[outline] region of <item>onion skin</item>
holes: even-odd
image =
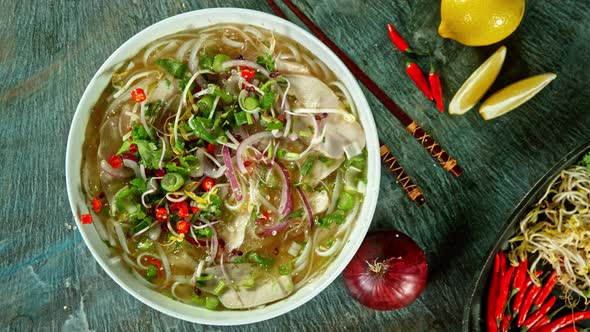
[[[353,258],[343,272],[344,282],[352,297],[365,306],[377,310],[395,310],[408,306],[420,295],[427,283],[428,268],[426,258],[421,248],[405,234],[395,231],[370,232]],[[383,263],[383,270],[374,273],[370,266],[374,263]]]

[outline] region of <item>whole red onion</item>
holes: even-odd
[[[428,267],[424,253],[421,249],[413,240],[403,233],[395,231],[380,231],[369,233],[356,254],[343,272],[345,283],[352,297],[367,307],[378,310],[395,310],[411,304],[422,292],[427,282]]]

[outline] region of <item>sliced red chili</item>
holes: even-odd
[[[190,225],[189,222],[183,220],[181,221],[180,221],[176,224],[177,232],[181,234],[185,234],[189,232]]]
[[[209,143],[206,148],[207,152],[212,153],[214,153],[216,148],[216,145],[214,144]]]
[[[110,157],[108,161],[111,167],[116,169],[122,166],[123,162],[122,157],[118,155],[115,154]]]
[[[92,222],[92,218],[91,214],[82,214],[80,217],[81,223],[84,224],[91,224]]]
[[[145,256],[145,261],[152,265],[156,266],[157,270],[158,270],[158,274],[162,274],[161,273],[163,270],[161,263],[159,260],[148,256]]]
[[[154,172],[154,173],[156,177],[163,177],[166,173],[167,172],[163,169],[159,169]]]
[[[155,217],[156,215],[156,220],[160,222],[166,222],[168,219],[168,212],[165,208],[161,207],[160,208],[156,208]]]
[[[190,209],[193,214],[196,214],[199,210],[199,208],[195,206],[190,206]]]
[[[178,213],[177,213],[180,218],[185,218],[189,216],[188,209],[188,207],[186,206],[183,207],[178,209]]]
[[[256,71],[255,70],[248,67],[242,67],[241,72],[241,76],[245,79],[249,81],[253,79],[256,73]]]
[[[137,152],[138,150],[138,146],[134,143],[130,145],[128,151],[133,154]]]
[[[137,88],[133,90],[132,89],[131,94],[132,98],[134,101],[139,103],[145,101],[147,98],[145,93],[143,89],[139,88]]]
[[[205,178],[202,184],[202,188],[206,191],[210,191],[213,187],[215,185],[215,181],[212,179],[208,177],[206,178]]]
[[[100,213],[103,207],[103,204],[101,200],[95,197],[94,197],[92,201],[92,205],[93,209],[96,213]]]

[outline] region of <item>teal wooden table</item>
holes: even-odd
[[[265,1],[93,1],[32,1],[0,0],[0,247],[0,327],[12,331],[62,330],[67,331],[147,331],[151,330],[314,331],[349,330],[380,331],[459,331],[463,310],[474,276],[511,210],[545,171],[573,148],[590,139],[590,75],[590,3],[586,1],[528,0],[525,17],[517,32],[503,43],[508,46],[508,61],[492,90],[533,74],[551,71],[558,73],[558,79],[532,101],[512,113],[494,121],[484,122],[475,110],[459,118],[438,114],[405,76],[403,59],[398,58],[386,35],[385,24],[392,21],[414,46],[435,48],[446,92],[455,92],[472,71],[498,47],[470,48],[439,37],[436,32],[439,21],[438,1],[426,0],[369,1],[355,0],[295,1],[299,6],[407,112],[427,129],[466,170],[458,180],[446,173],[369,92],[365,91],[373,110],[381,139],[388,144],[426,196],[427,204],[421,208],[409,201],[390,173],[383,169],[378,207],[372,228],[396,228],[412,236],[427,253],[430,272],[428,285],[421,297],[408,308],[391,312],[377,312],[361,306],[350,298],[340,278],[307,304],[281,317],[249,326],[224,329],[187,323],[167,316],[147,307],[117,286],[95,262],[76,229],[67,200],[64,173],[65,148],[68,129],[77,104],[89,80],[101,64],[120,44],[142,29],[166,17],[201,8],[224,6],[242,7],[271,12]],[[302,25],[291,13],[288,18]]]

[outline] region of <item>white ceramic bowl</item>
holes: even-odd
[[[144,303],[166,314],[188,321],[205,324],[218,325],[235,325],[251,323],[273,318],[294,309],[308,301],[329,285],[342,271],[358,249],[370,225],[377,202],[380,178],[379,146],[376,127],[367,101],[354,77],[334,53],[310,33],[287,21],[275,16],[256,11],[234,8],[215,8],[184,13],[161,21],[143,30],[131,38],[116,50],[105,62],[93,77],[80,100],[73,119],[69,134],[66,157],[66,179],[70,205],[83,239],[99,264],[123,289]],[[349,240],[335,259],[320,276],[287,298],[264,307],[246,311],[212,311],[181,303],[145,287],[131,274],[126,266],[120,263],[109,265],[110,249],[103,243],[93,225],[81,225],[79,215],[90,212],[84,200],[80,175],[84,134],[91,111],[101,93],[110,81],[111,74],[128,59],[136,54],[149,43],[157,39],[183,30],[200,28],[221,23],[249,24],[272,30],[293,39],[309,50],[325,63],[348,88],[360,114],[360,121],[365,129],[368,153],[368,182],[366,196],[358,220],[353,227]]]

